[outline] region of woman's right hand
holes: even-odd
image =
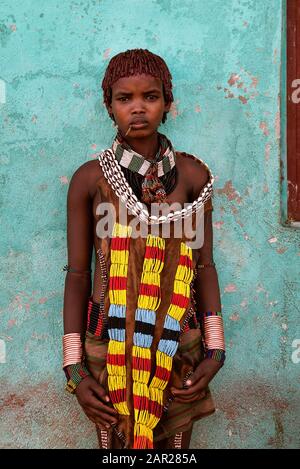
[[[114,408],[110,407],[110,399],[105,390],[92,376],[86,376],[79,384],[76,388],[75,393],[78,401],[88,418],[94,423],[99,425],[102,430],[106,430],[110,428],[111,424],[116,424],[118,413]]]

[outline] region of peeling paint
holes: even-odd
[[[269,135],[269,132],[267,124],[265,121],[261,121],[263,122],[260,122],[260,129],[262,130],[264,135],[267,136]]]
[[[220,195],[225,195],[229,201],[235,200],[236,202],[240,204],[242,201],[242,199],[238,191],[234,189],[233,185],[232,184],[232,180],[229,180],[228,182],[227,180],[223,188],[217,189],[216,188],[216,192]]]
[[[248,100],[248,99],[243,96],[239,95],[238,98],[243,104],[247,104]]]
[[[68,184],[69,182],[68,177],[66,176],[61,176],[59,177],[61,184]]]
[[[237,83],[237,82],[240,78],[241,77],[237,74],[232,74],[228,81],[228,83],[231,87],[232,86]]]
[[[233,321],[238,321],[240,318],[239,314],[237,313],[232,314],[229,318],[229,319]]]
[[[47,298],[45,297],[43,297],[39,299],[39,304],[43,304],[47,302]]]
[[[267,162],[270,158],[270,155],[271,145],[272,144],[268,143],[265,146],[265,159]]]
[[[237,286],[234,284],[228,284],[226,287],[225,285],[224,292],[229,293],[238,291],[237,290]]]
[[[9,328],[13,327],[16,323],[16,319],[10,319],[8,322],[8,326]]]
[[[279,247],[281,248],[277,248],[276,251],[278,254],[282,254],[286,252],[288,248],[284,247]]]
[[[221,230],[223,223],[224,225],[224,221],[220,221],[218,222],[213,222],[213,227],[219,230],[220,228]]]
[[[106,59],[108,59],[110,55],[112,49],[111,48],[107,48],[104,52],[103,54],[103,58]]]
[[[178,106],[179,102],[179,100],[176,100],[176,102],[174,102],[171,104],[170,111],[171,114],[173,119],[176,119],[179,114],[177,106]]]

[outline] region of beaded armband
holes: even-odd
[[[83,363],[78,363],[74,364],[71,364],[64,368],[64,371],[67,379],[67,383],[65,387],[65,390],[72,394],[74,394],[77,387],[84,378],[90,375],[90,373],[86,367]]]

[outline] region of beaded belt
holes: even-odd
[[[91,296],[90,298],[89,296],[88,306],[87,331],[92,334],[102,339],[109,339],[108,330],[108,319],[101,307],[100,303],[93,301]],[[181,328],[181,332],[184,333],[191,329],[196,329],[199,327],[198,322],[196,317],[196,313],[192,307],[190,308]]]

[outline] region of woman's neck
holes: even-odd
[[[159,139],[157,131],[156,133],[148,137],[139,139],[137,138],[130,138],[129,136],[125,138],[124,139],[132,149],[141,155],[146,159],[153,159],[157,153],[159,149]]]

